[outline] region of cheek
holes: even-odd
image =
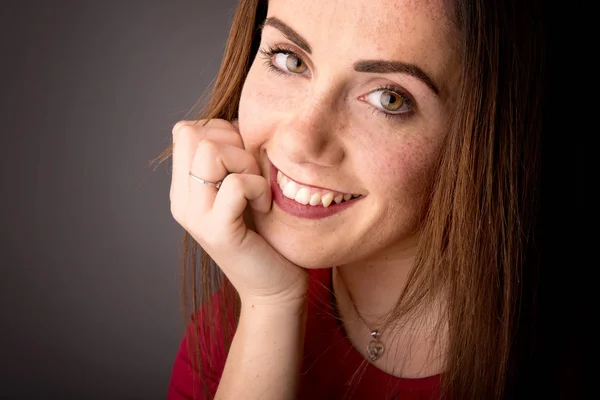
[[[264,112],[258,100],[259,96],[250,83],[245,83],[240,100],[238,115],[239,129],[244,143],[245,149],[251,152],[259,146],[262,141],[260,137],[260,132],[265,132],[264,122],[267,120],[263,118],[259,118],[259,115],[263,115]]]
[[[277,107],[278,101],[273,97],[272,92],[267,86],[268,84],[258,73],[254,71],[255,67],[252,67],[245,82],[241,95],[238,114],[240,131],[246,150],[253,152],[258,150],[259,146],[266,141],[265,133],[271,131],[271,126],[277,119],[278,112]]]
[[[389,212],[407,214],[406,217],[420,218],[428,191],[430,187],[429,183],[434,171],[435,159],[438,151],[435,143],[414,141],[409,141],[393,146],[389,146],[385,149],[385,153],[373,154],[365,165],[371,165],[369,176],[377,178],[381,185],[374,182],[378,196],[385,204],[384,208]]]

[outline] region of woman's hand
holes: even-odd
[[[232,123],[224,120],[214,119],[209,121],[181,121],[173,127],[173,173],[170,193],[171,211],[175,220],[185,228],[220,267],[239,293],[243,304],[261,305],[278,308],[298,307],[304,303],[308,283],[307,272],[286,259],[270,246],[265,239],[246,225],[244,215],[248,205],[257,212],[266,213],[270,210],[272,198],[269,182],[262,176],[258,163],[252,154],[245,150],[236,122]],[[189,174],[190,170],[196,177],[209,182],[223,181],[219,189],[196,181]]]

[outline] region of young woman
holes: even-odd
[[[184,257],[187,303],[193,308],[192,322],[175,361],[169,392],[169,399],[338,399],[422,399],[426,398],[493,399],[509,395],[511,365],[516,360],[519,313],[527,302],[528,269],[535,258],[531,257],[538,176],[540,72],[539,18],[531,2],[462,1],[308,0],[241,0],[234,18],[223,63],[209,103],[199,121],[181,121],[173,128],[173,144],[159,159],[173,158],[173,177],[170,194],[172,215],[185,228]]]

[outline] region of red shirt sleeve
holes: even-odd
[[[198,319],[196,324],[190,323],[175,358],[167,394],[167,400],[202,400],[206,399],[203,388],[201,377],[203,377],[208,387],[211,398],[215,395],[222,374],[226,359],[225,348],[222,335],[218,336],[217,340],[211,341],[203,335],[201,327],[206,322],[204,316],[204,305],[198,312]],[[193,344],[192,338],[194,328],[198,333],[198,338],[200,345],[202,371],[201,375],[196,367],[196,363],[192,363],[194,355],[194,349],[187,346]],[[207,306],[212,306],[216,317],[218,317],[218,293],[215,293]]]

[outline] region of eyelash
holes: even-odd
[[[282,70],[273,63],[272,57],[277,54],[281,54],[292,55],[301,59],[302,59],[297,53],[288,49],[278,46],[273,47],[269,47],[268,50],[260,49],[260,53],[264,56],[265,61],[264,63],[268,70],[277,74],[281,76],[288,77],[292,75],[291,73],[287,73]]]
[[[412,98],[406,94],[399,88],[393,85],[385,85],[377,88],[371,92],[384,91],[390,92],[400,97],[409,109],[410,111],[402,113],[392,113],[386,112],[374,106],[367,102],[373,113],[381,115],[390,120],[405,119],[411,116],[414,111]],[[261,49],[258,51],[263,55],[265,67],[271,72],[283,77],[289,77],[296,74],[285,72],[273,63],[272,59],[275,54],[282,54],[291,55],[304,61],[300,55],[289,49],[277,46],[267,48],[267,50]]]

